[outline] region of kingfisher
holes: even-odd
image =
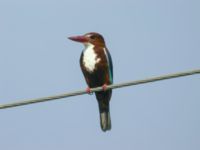
[[[111,129],[111,121],[109,104],[111,97],[112,93],[112,89],[107,89],[107,85],[109,85],[113,83],[113,66],[111,56],[106,46],[106,44],[102,35],[98,33],[94,32],[90,32],[83,35],[69,37],[69,39],[78,42],[82,43],[84,45],[84,49],[82,52],[80,59],[80,66],[86,81],[88,87],[85,91],[90,94],[91,93],[91,89],[90,88],[100,87],[101,86],[103,90],[99,92],[95,92],[95,95],[98,103],[100,116],[100,123],[102,131],[106,131]]]

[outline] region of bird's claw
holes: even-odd
[[[104,84],[102,87],[103,91],[106,91],[107,89],[107,84]]]
[[[86,91],[87,93],[91,95],[93,94],[90,88],[88,87],[87,86]]]

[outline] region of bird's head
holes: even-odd
[[[75,36],[69,37],[69,39],[77,42],[83,43],[85,46],[89,45],[93,44],[91,45],[100,46],[105,46],[105,42],[103,36],[98,33],[92,32],[88,33],[87,33],[83,35],[79,36]]]

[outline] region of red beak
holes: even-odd
[[[73,37],[68,37],[69,39],[74,41],[83,43],[88,42],[88,39],[84,36],[71,36]]]

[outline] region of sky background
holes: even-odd
[[[79,59],[83,45],[67,40],[68,36],[83,34],[93,31],[101,33],[104,37],[113,59],[114,71],[114,82],[118,83],[126,81],[142,79],[155,76],[200,68],[200,0],[124,0],[120,2],[115,0],[83,0],[12,0],[0,0],[0,104],[14,101],[53,95],[83,89],[87,87],[79,66]],[[200,75],[192,76],[157,82],[114,90],[111,102],[111,108],[112,130],[105,133],[100,130],[98,107],[94,95],[84,95],[43,103],[8,109],[0,110],[0,145],[2,150],[53,150],[57,149],[62,150],[71,149],[119,150],[123,149],[130,150],[200,150]]]

